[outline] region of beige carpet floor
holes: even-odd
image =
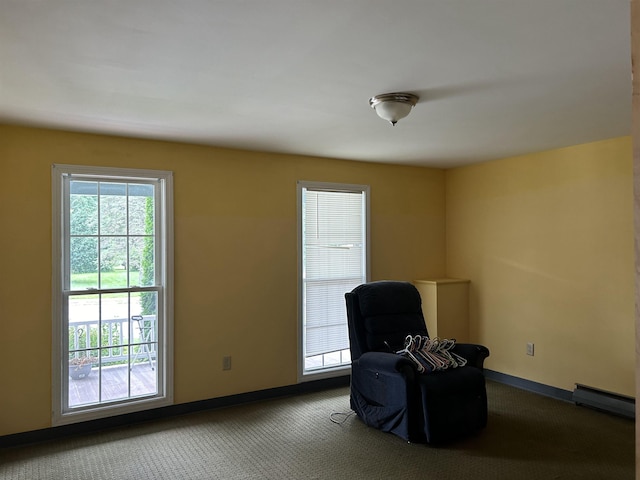
[[[431,479],[435,480],[452,479],[614,479],[634,479],[634,421],[581,407],[489,381],[489,425],[480,435],[438,449],[417,444],[409,444],[394,436],[368,428],[356,416],[333,415],[340,424],[331,421],[332,412],[349,412],[348,388],[343,388],[198,413],[65,438],[57,441],[0,450],[0,478],[15,480],[59,479],[64,480],[203,479]]]

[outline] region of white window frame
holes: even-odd
[[[56,426],[140,411],[173,404],[173,274],[174,268],[173,251],[174,247],[173,228],[173,173],[167,171],[54,164],[52,168],[52,367],[52,424]],[[68,318],[65,296],[65,263],[67,259],[64,224],[66,212],[64,182],[69,177],[92,180],[154,181],[158,183],[156,205],[156,263],[160,271],[156,273],[156,282],[160,289],[158,310],[163,312],[162,319],[158,324],[157,340],[158,346],[156,366],[158,374],[157,393],[154,395],[80,407],[68,408],[68,373],[64,356],[68,348]]]
[[[303,263],[303,190],[319,190],[335,192],[360,193],[364,195],[364,248],[363,259],[365,272],[363,282],[370,282],[370,187],[366,185],[307,181],[297,181],[297,223],[298,293],[298,381],[301,382],[341,376],[350,371],[351,363],[335,366],[328,366],[306,371],[305,366],[305,326]],[[346,318],[346,303],[345,305],[345,320]]]

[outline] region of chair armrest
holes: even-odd
[[[413,363],[408,359],[398,354],[383,352],[365,352],[357,360],[362,368],[374,370],[378,370],[382,372],[389,373],[403,372],[408,367],[415,370]]]
[[[457,343],[451,351],[466,359],[469,365],[482,369],[483,369],[484,360],[490,355],[489,349],[482,345],[462,343]]]

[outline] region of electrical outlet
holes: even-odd
[[[231,370],[231,356],[223,356],[222,363],[222,369],[225,370]]]
[[[527,355],[532,356],[534,356],[534,343],[527,343],[526,347],[526,351]]]

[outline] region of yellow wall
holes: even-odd
[[[446,171],[447,274],[451,277],[470,279],[471,338],[490,347],[491,354],[485,365],[493,370],[568,390],[577,383],[634,396],[634,262],[632,149],[630,138],[625,137]],[[535,356],[526,356],[526,342],[535,342]]]
[[[445,171],[221,149],[209,147],[5,126],[0,126],[0,249],[3,269],[0,278],[0,386],[0,435],[50,427],[51,383],[51,163],[61,163],[173,170],[175,186],[175,402],[182,403],[296,383],[297,362],[296,180],[369,184],[371,188],[371,239],[372,279],[470,278],[471,340],[486,344],[492,351],[486,365],[493,370],[569,390],[576,382],[634,396],[634,295],[631,139],[622,138]],[[224,373],[221,368],[221,355],[233,355],[233,370]],[[525,356],[526,341],[536,344],[535,357]]]
[[[181,403],[293,384],[297,381],[297,315],[296,180],[369,184],[371,188],[371,245],[372,279],[412,279],[444,276],[445,272],[444,170],[437,170],[238,151],[174,143],[70,133],[0,125],[0,253],[2,273],[0,277],[0,389],[0,436],[51,426],[51,171],[52,163],[161,169],[174,171],[175,215],[175,403]],[[222,355],[233,355],[233,370],[222,372]]]

